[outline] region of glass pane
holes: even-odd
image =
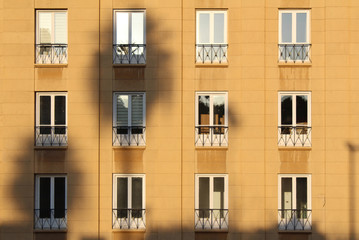
[[[296,105],[297,103],[296,110],[296,124],[305,125],[309,124],[308,123],[308,100],[306,95],[299,95],[301,96],[296,96]]]
[[[282,125],[287,124],[291,125],[292,123],[292,96],[285,95],[287,96],[281,96],[281,123]]]
[[[199,216],[200,218],[204,218],[209,217],[209,211],[210,207],[209,203],[210,199],[209,192],[210,187],[209,184],[209,178],[207,177],[200,177],[199,180],[199,205],[198,205],[200,210],[199,211]]]
[[[296,197],[297,203],[297,207],[296,205],[297,210],[300,210],[307,209],[307,178],[297,178],[296,182],[297,184],[297,199]]]
[[[307,13],[297,13],[296,16],[297,16],[296,27],[296,42],[299,43],[306,43],[307,41]]]
[[[141,94],[137,94],[139,95],[132,95],[131,99],[132,103],[131,115],[132,119],[132,126],[143,126],[143,95]]]
[[[225,17],[224,13],[215,13],[214,16],[214,43],[225,43],[224,34],[225,36],[225,27],[224,25]]]
[[[39,12],[39,21],[39,43],[51,43],[52,37],[52,14],[48,12]]]
[[[291,43],[292,41],[292,13],[282,13],[282,42],[285,43]]]
[[[118,95],[117,98],[117,126],[129,126],[128,123],[128,95]]]
[[[213,209],[224,209],[224,178],[222,177],[215,177],[214,180],[214,185],[213,202]]]
[[[51,212],[50,207],[51,209],[50,200],[50,178],[46,177],[48,178],[41,177],[40,180],[40,190],[39,188],[40,196],[39,202],[40,210],[40,218],[50,218],[51,216]]]
[[[116,44],[128,44],[129,42],[129,13],[121,12],[116,12]]]
[[[127,215],[128,207],[128,179],[126,178],[117,178],[117,217],[120,218],[127,218],[128,214]]]
[[[282,210],[287,209],[292,209],[292,178],[282,178],[281,181],[281,195],[282,201],[281,200],[282,207],[281,205]]]
[[[54,184],[55,184],[54,196],[55,196],[54,202],[55,214],[54,212],[55,218],[64,218],[65,216],[65,208],[66,210],[65,201],[65,195],[66,197],[65,190],[65,178],[63,177],[56,177],[55,180]]]
[[[66,44],[67,42],[67,14],[64,12],[55,12],[54,15],[54,29],[55,27],[54,36],[54,42],[58,44]]]
[[[135,177],[133,178],[132,179],[132,217],[136,217],[137,218],[142,217],[142,210],[143,206],[142,199],[143,201],[142,190],[142,178],[136,177]]]
[[[210,31],[209,27],[210,23],[210,17],[209,13],[200,13],[199,16],[199,31],[198,29],[199,36],[198,43],[210,43]]]
[[[204,96],[198,96],[198,105],[199,103],[198,110],[198,124],[201,125],[208,125],[210,124],[209,115],[210,96],[206,96],[202,95]]]
[[[49,96],[40,96],[40,125],[47,124],[45,125],[50,125],[51,123],[51,97]]]
[[[221,95],[214,95],[213,98],[213,125],[224,125],[225,123],[225,96]]]
[[[131,43],[134,44],[143,44],[144,42],[144,13],[142,12],[135,12],[133,13],[132,14],[132,38]]]
[[[66,97],[64,96],[55,96],[55,125],[66,125]]]

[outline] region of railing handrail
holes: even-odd
[[[113,43],[113,63],[116,64],[145,64],[146,62],[146,43],[137,44],[135,43],[121,44]],[[120,48],[124,47],[124,49]]]
[[[228,209],[216,209],[212,208],[210,209],[195,209],[195,228],[198,229],[228,229]],[[208,215],[209,216],[203,217],[205,216],[201,216],[201,214],[205,214],[207,211]]]
[[[52,230],[61,229],[67,229],[67,208],[45,208],[47,209],[41,208],[35,208],[34,211],[34,229],[48,229]],[[49,211],[50,215],[50,217],[40,217],[40,211]],[[55,215],[55,211],[63,211],[63,217],[56,218]]]
[[[311,218],[312,216],[312,209],[307,209],[304,208],[300,209],[278,209],[278,229],[281,230],[298,230],[296,231],[311,230],[312,228]]]
[[[114,229],[145,229],[146,227],[146,209],[123,208],[113,208],[112,211],[112,216],[113,220],[112,227]],[[123,216],[119,218],[118,214],[119,210]]]
[[[289,61],[294,63],[298,61],[301,61],[302,63],[307,62],[311,62],[310,54],[310,50],[312,45],[311,43],[278,43],[279,57],[279,61],[285,61],[286,63]]]
[[[35,128],[35,146],[67,146],[68,142],[67,137],[68,133],[68,129],[67,125],[36,125]],[[50,129],[50,133],[41,133],[41,129]],[[56,133],[56,130],[60,130],[58,129],[63,129],[65,133]]]
[[[196,43],[195,45],[196,49],[196,62],[199,63],[218,63],[220,64],[224,62],[226,63],[228,62],[227,55],[228,44],[212,44],[214,43],[206,44],[200,44]]]
[[[36,43],[35,46],[68,46],[68,44],[66,43]]]
[[[66,64],[67,62],[67,58],[68,44],[66,43],[36,43],[35,46],[35,57],[36,55],[35,63],[40,64]]]
[[[278,145],[281,146],[299,146],[301,145],[303,147],[307,146],[311,146],[311,137],[312,127],[308,125],[288,125],[282,124],[284,125],[278,126]],[[300,129],[300,132],[296,131]]]
[[[112,141],[113,146],[144,146],[146,143],[145,139],[146,133],[146,126],[113,126],[112,130],[113,138],[113,143]],[[122,133],[118,133],[118,130],[125,130],[128,132]],[[138,130],[140,132],[131,132],[134,130]]]
[[[228,131],[229,127],[228,126],[218,125],[220,126],[214,125],[201,125],[199,126],[195,126],[195,145],[198,146],[228,146]]]

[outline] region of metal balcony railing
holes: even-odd
[[[34,229],[49,230],[56,230],[67,229],[67,209],[35,209],[34,212]]]
[[[146,127],[142,126],[116,126],[114,127],[113,128],[113,146],[145,146],[145,133]]]
[[[224,230],[228,229],[228,209],[195,209],[195,229],[224,229]]]
[[[68,52],[68,45],[66,44],[37,44],[35,45],[36,53],[36,63],[39,64],[67,64]]]
[[[312,128],[307,126],[278,126],[278,146],[296,146],[307,147],[311,147],[311,132]]]
[[[114,209],[112,210],[113,214],[113,223],[112,228],[115,229],[145,229],[146,227],[146,210],[144,209]]]
[[[289,62],[293,62],[294,63],[298,61],[303,62],[301,63],[307,62],[311,62],[310,55],[311,44],[278,44],[279,52],[279,61]]]
[[[196,126],[195,129],[195,146],[228,146],[228,127],[226,126],[206,126],[200,125],[202,126]]]
[[[145,64],[146,62],[146,44],[113,44],[113,63],[116,64]]]
[[[227,52],[228,44],[196,44],[196,63],[227,63],[228,61],[227,56]]]
[[[38,146],[67,146],[68,142],[67,135],[67,126],[61,125],[58,125],[54,126],[36,126],[35,129],[35,145]]]
[[[291,231],[295,230],[302,231],[306,230],[308,231],[312,230],[312,226],[311,219],[312,210],[306,209],[278,209],[278,230],[287,230]]]

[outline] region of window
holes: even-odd
[[[309,51],[311,46],[310,41],[310,10],[279,10],[279,61],[286,61],[294,62],[298,61],[305,62],[309,62],[310,58]]]
[[[227,93],[220,92],[216,93],[198,92],[196,95],[196,116],[195,139],[195,146],[228,146],[228,106]]]
[[[204,11],[200,10],[202,11],[197,11],[196,32],[196,63],[227,63],[227,46],[228,48],[227,39],[227,11]]]
[[[35,138],[35,146],[67,146],[67,93],[61,92],[36,92],[36,115]]]
[[[114,174],[113,177],[113,229],[143,229],[146,227],[145,222],[146,222],[145,213],[145,175],[141,174]]]
[[[114,93],[113,126],[113,146],[144,146],[145,144],[145,93],[120,93],[116,92],[118,93]]]
[[[228,229],[228,178],[226,174],[215,174],[211,175],[203,174],[197,174],[195,178],[195,229]]]
[[[67,64],[67,54],[68,50],[67,37],[67,10],[37,10],[36,13],[36,63],[41,64]]]
[[[279,110],[278,125],[278,146],[294,146],[311,147],[311,92],[279,92],[278,97]]]
[[[36,229],[51,230],[66,229],[67,227],[67,179],[65,175],[36,175],[35,186],[35,200],[34,223],[34,228]]]
[[[278,207],[278,226],[279,230],[311,230],[312,227],[311,222],[311,175],[305,174],[280,174],[278,177],[279,190],[278,191],[279,196]]]
[[[114,26],[113,49],[113,64],[146,64],[146,30],[145,11],[143,10],[124,11],[120,10],[114,10]]]

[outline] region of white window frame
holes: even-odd
[[[310,14],[310,10],[308,9],[279,9],[279,44],[310,44],[310,19],[311,19]],[[306,35],[307,37],[306,42],[302,43],[303,42],[297,43],[296,41],[297,37],[296,39],[296,14],[299,13],[306,13],[307,15],[306,24],[307,22]],[[292,15],[292,42],[282,42],[282,14],[284,13],[291,13]]]
[[[113,95],[113,145],[116,146],[128,145],[131,146],[145,146],[146,132],[145,128],[146,126],[146,93],[144,92],[114,92]],[[132,134],[130,128],[127,134],[117,134],[117,132],[115,132],[115,127],[120,127],[118,126],[117,125],[117,96],[119,95],[126,95],[129,97],[128,106],[128,126],[126,127],[135,127],[137,126],[132,126],[132,121],[131,116],[132,118],[132,103],[131,98],[132,100],[132,95],[142,95],[143,97],[143,125],[137,127],[143,127],[143,131],[142,134]],[[122,141],[128,143],[126,144],[120,143],[122,142]],[[141,135],[139,136],[136,135]]]
[[[199,139],[205,139],[202,133],[198,133],[197,129],[195,132],[196,144],[196,146],[228,146],[228,92],[196,92],[195,95],[195,123],[196,129],[201,126],[206,127],[204,126],[213,127],[224,127],[224,134],[220,134],[216,133],[210,129],[210,134],[215,137],[212,139],[208,139],[208,141],[205,140],[197,141]],[[221,95],[225,97],[225,121],[224,125],[217,125],[213,124],[213,96],[217,96],[215,95]],[[210,101],[209,118],[210,122],[209,125],[200,125],[198,116],[199,112],[199,104],[198,97],[203,95],[206,96],[210,96]],[[223,138],[219,138],[218,135],[224,135]]]
[[[214,178],[220,177],[219,178],[224,178],[224,209],[228,209],[228,174],[195,174],[195,209],[199,209],[199,178],[203,177],[205,178],[209,178],[210,191],[209,201],[210,209],[213,209],[213,204],[214,182]],[[203,226],[196,226],[196,228],[213,229],[228,229],[228,211],[226,216],[225,214],[225,221],[221,221],[224,223],[222,226],[214,226],[216,225],[210,226],[211,222],[209,221],[200,220],[198,216],[195,213],[195,223],[201,222],[205,225]]]
[[[128,194],[127,192],[128,198],[128,209],[132,208],[131,203],[132,205],[132,178],[142,178],[142,209],[146,209],[146,178],[145,174],[113,174],[113,209],[117,209],[117,178],[127,178],[128,180]],[[116,229],[120,228],[129,229],[145,229],[146,227],[146,215],[144,211],[142,218],[141,219],[136,221],[140,223],[139,227],[134,224],[136,222],[135,217],[130,216],[127,218],[121,218],[115,219],[115,215],[113,213],[113,228]]]
[[[67,92],[36,92],[36,121],[35,119],[36,128],[35,133],[36,131],[36,140],[35,145],[38,146],[56,146],[56,145],[60,146],[67,145],[67,136],[68,114],[68,101]],[[43,96],[50,96],[51,100],[51,118],[50,116],[51,121],[50,125],[40,125],[40,97]],[[63,125],[55,125],[55,97],[57,96],[64,96],[66,101],[65,105],[66,109],[65,116],[65,124]],[[53,133],[52,128],[57,127],[65,127],[65,134],[57,134],[60,135],[62,137],[57,140],[56,134]],[[40,127],[51,127],[51,134],[41,134],[40,131]],[[50,141],[53,140],[55,141]]]
[[[227,10],[202,10],[198,9],[197,11],[196,9],[196,44],[226,44],[228,43],[227,36],[228,29],[227,18]],[[205,13],[210,15],[210,24],[209,29],[210,27],[210,34],[209,32],[210,37],[210,41],[207,43],[199,43],[200,32],[199,25],[199,15]],[[217,13],[223,13],[224,15],[224,42],[220,43],[214,43],[214,14]]]
[[[48,10],[38,9],[35,10],[36,14],[36,24],[35,29],[36,27],[35,39],[36,43],[35,50],[35,64],[67,64],[68,56],[68,13],[67,9],[54,9]],[[51,24],[52,28],[51,37],[51,41],[48,43],[40,43],[40,13],[51,13]],[[66,39],[64,43],[55,43],[55,13],[66,13],[66,34],[65,39]]]
[[[311,125],[312,127],[311,118],[311,92],[302,92],[298,91],[294,92],[286,92],[282,91],[278,93],[278,146],[298,146],[311,147]],[[307,113],[308,121],[307,125],[297,124],[296,121],[296,96],[303,95],[307,96],[307,100],[308,104],[307,109]],[[291,126],[286,124],[284,126],[281,122],[281,112],[282,108],[281,104],[282,104],[281,100],[282,96],[292,96],[292,122]],[[292,127],[308,127],[307,133],[303,137],[303,134],[299,134],[295,135],[291,133],[289,134],[285,134],[281,133],[281,127],[287,127],[285,126]],[[301,141],[302,138],[302,144],[299,144]]]
[[[282,178],[292,178],[292,210],[296,209],[297,187],[296,189],[297,183],[297,178],[307,178],[307,210],[312,210],[312,200],[311,202],[312,197],[311,188],[312,184],[311,179],[311,174],[278,174],[278,209],[282,211]],[[307,214],[307,218],[302,219],[298,219],[294,213],[289,222],[284,222],[281,211],[279,211],[278,218],[278,230],[312,230],[312,217],[311,213]],[[300,223],[303,227],[304,225],[304,229],[296,229]],[[303,222],[298,223],[302,220]]]
[[[113,52],[113,64],[146,64],[146,9],[115,9],[113,12],[113,43],[114,47]],[[121,43],[117,43],[117,30],[119,26],[117,26],[117,12],[127,13],[129,14],[128,27],[128,35],[129,43],[123,43],[124,45],[128,45],[128,52],[120,48],[116,47],[117,44],[123,44]],[[132,13],[143,13],[143,43],[132,43]],[[139,48],[130,45],[143,44],[145,46]],[[125,56],[125,58],[119,58],[118,55]],[[126,57],[129,53],[128,60]],[[133,58],[136,54],[137,58]]]
[[[35,209],[40,209],[40,179],[43,178],[50,178],[50,209],[54,209],[54,204],[55,196],[54,185],[55,187],[54,181],[56,177],[60,177],[65,179],[65,194],[64,198],[65,202],[65,221],[61,221],[61,219],[55,218],[52,214],[50,219],[46,218],[42,221],[43,225],[42,225],[38,222],[35,221],[34,229],[52,229],[51,223],[55,221],[61,225],[57,226],[58,227],[53,229],[55,230],[59,228],[62,229],[66,229],[67,227],[67,175],[61,174],[46,175],[44,174],[37,174],[39,175],[35,175]],[[43,219],[38,215],[39,219]]]
[[[55,23],[54,19],[55,15],[54,13],[58,12],[62,12],[66,14],[66,42],[63,44],[67,44],[68,42],[68,11],[64,9],[59,9],[47,10],[37,9],[36,12],[36,43],[39,44],[40,44],[40,29],[39,31],[40,21],[39,14],[42,13],[50,13],[52,14],[52,18],[51,22],[52,26],[51,39],[51,43],[48,44],[55,44],[54,42],[54,38],[55,32],[54,34],[55,28]]]

